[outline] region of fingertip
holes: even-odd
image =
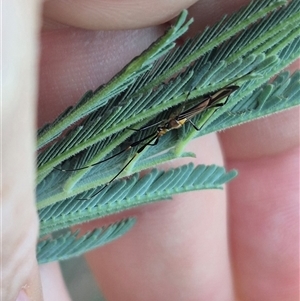
[[[53,0],[44,2],[44,17],[51,20],[76,27],[98,30],[105,30],[130,29],[146,27],[161,24],[175,17],[182,9],[186,8],[195,2],[195,0],[183,1],[184,0],[170,1],[161,1],[155,0],[142,2],[133,0],[127,1],[95,1],[91,0],[85,1],[79,0],[70,2],[70,1]]]

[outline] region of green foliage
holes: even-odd
[[[284,71],[271,83],[266,82],[300,56],[300,1],[254,1],[247,7],[229,17],[225,16],[221,21],[197,36],[186,41],[183,46],[175,46],[176,39],[186,32],[192,20],[186,21],[187,11],[182,12],[177,21],[162,37],[131,62],[108,83],[94,91],[88,91],[76,105],[63,112],[54,122],[43,127],[38,134],[38,148],[42,148],[38,156],[37,205],[41,222],[41,236],[84,222],[128,209],[143,204],[171,198],[173,194],[200,189],[218,189],[236,175],[236,171],[226,172],[222,167],[186,165],[166,172],[155,170],[140,178],[138,174],[126,180],[118,180],[103,189],[103,185],[111,180],[133,156],[138,148],[149,140],[144,139],[156,131],[156,126],[134,132],[131,128],[140,129],[147,124],[157,124],[201,102],[220,89],[233,84],[241,87],[227,99],[223,99],[223,107],[207,109],[191,120],[201,130],[197,132],[188,121],[181,129],[171,131],[161,137],[157,145],[146,147],[118,177],[128,176],[172,159],[194,155],[183,151],[190,139],[221,130],[299,105],[300,79],[299,71],[291,75]],[[119,153],[134,141],[143,141],[136,147],[99,164],[100,161]],[[77,233],[60,239],[62,245],[71,239],[76,245]],[[58,170],[54,168],[73,169],[92,166],[72,172]],[[49,258],[60,258],[58,246]],[[76,248],[69,255],[80,253],[85,249]],[[58,139],[62,132],[72,125],[69,132]],[[44,255],[39,256],[41,262],[48,261]],[[87,244],[84,237],[80,246]]]
[[[40,264],[55,261],[67,259],[76,256],[80,255],[95,248],[112,241],[118,238],[127,232],[133,226],[135,222],[135,218],[128,218],[116,223],[110,225],[106,227],[99,228],[87,233],[84,235],[79,237],[79,231],[71,232],[69,231],[55,238],[48,238],[39,242],[37,248],[37,259]]]
[[[129,179],[116,182],[107,187],[94,197],[85,201],[77,198],[88,198],[100,189],[94,188],[78,196],[72,197],[63,201],[39,210],[40,226],[40,234],[45,235],[57,230],[69,227],[89,220],[94,219],[135,207],[141,205],[164,199],[169,199],[173,194],[202,189],[222,189],[221,185],[229,181],[237,175],[236,171],[226,172],[224,168],[213,165],[209,166],[200,165],[195,168],[192,163],[165,172],[154,169],[145,176],[141,178],[137,175]]]

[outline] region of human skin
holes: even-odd
[[[89,253],[86,257],[97,282],[108,300],[186,300],[255,301],[278,300],[297,301],[299,297],[299,112],[297,108],[228,130],[218,135],[212,134],[192,142],[187,150],[197,153],[194,163],[226,165],[227,169],[237,168],[240,176],[229,184],[226,191],[202,191],[174,196],[173,202],[162,202],[146,206],[84,225],[85,230],[115,221],[122,217],[135,215],[139,220],[130,232],[115,242]],[[35,246],[38,230],[34,196],[35,180],[35,144],[36,122],[40,125],[51,120],[68,105],[75,103],[86,90],[95,88],[108,80],[133,57],[141,52],[167,28],[163,23],[175,16],[179,11],[193,3],[186,1],[144,1],[112,1],[79,0],[75,1],[45,1],[43,30],[40,37],[38,33],[42,12],[39,8],[39,1],[5,1],[3,8],[3,109],[1,138],[3,163],[2,204],[2,286],[3,300],[14,301],[21,290],[33,300],[50,300],[70,300],[62,280],[57,263],[38,266],[35,259]],[[229,13],[246,4],[247,0],[235,1],[199,1],[190,11],[196,20],[192,27],[194,33],[215,22],[225,13]],[[104,29],[126,29],[145,28],[132,31],[100,32]],[[186,160],[177,160],[167,166],[182,165]],[[41,53],[40,68],[38,46],[41,39]],[[57,22],[89,30],[63,26]],[[291,68],[300,68],[295,63]]]

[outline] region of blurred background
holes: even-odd
[[[96,283],[92,275],[89,270],[88,265],[87,266],[84,256],[78,257],[60,262],[60,264],[63,276],[70,295],[73,301],[105,301],[104,297],[102,296]]]

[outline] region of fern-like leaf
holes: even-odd
[[[50,262],[55,261],[65,260],[75,256],[79,256],[86,252],[108,243],[120,237],[132,228],[135,223],[135,218],[128,218],[101,228],[94,229],[92,232],[89,232],[82,236],[78,237],[79,231],[73,232],[73,233],[69,231],[65,234],[61,235],[56,238],[48,238],[39,242],[37,248],[37,258],[39,263],[42,264]]]
[[[194,167],[192,163],[165,172],[155,169],[140,179],[137,175],[129,179],[117,181],[90,199],[85,201],[79,200],[76,196],[50,206],[41,207],[38,212],[40,220],[40,235],[45,235],[58,230],[105,216],[114,213],[126,210],[141,205],[165,199],[169,199],[173,194],[202,189],[221,189],[222,185],[226,183],[236,176],[236,171],[231,171],[227,173],[224,168],[213,165],[209,166],[201,165]],[[100,189],[96,187],[80,195],[80,198],[88,198],[96,193]]]

